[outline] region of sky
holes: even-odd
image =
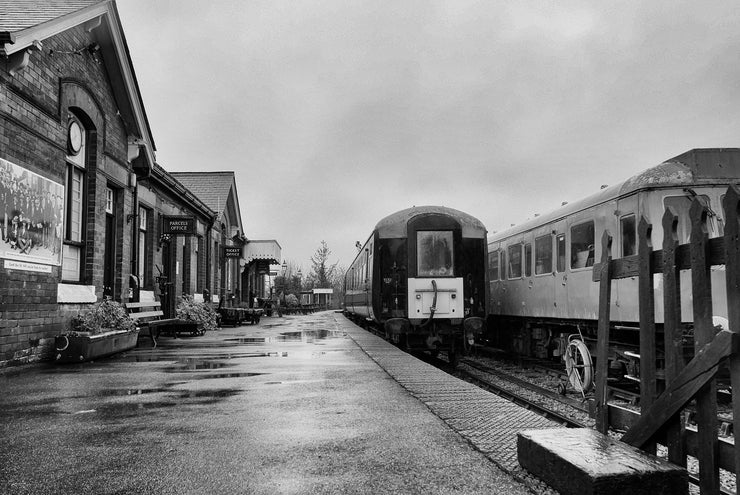
[[[491,233],[599,191],[601,184],[613,184],[693,148],[740,147],[740,10],[736,0],[702,2],[650,0],[610,2],[579,1],[351,0],[324,1],[236,0],[117,0],[117,5],[157,152],[157,162],[168,171],[234,170],[245,233],[249,239],[276,239],[282,247],[283,258],[310,271],[310,259],[324,240],[332,252],[328,261],[347,267],[356,254],[355,241],[364,242],[380,219],[396,211],[417,205],[441,205],[467,212],[481,220]]]

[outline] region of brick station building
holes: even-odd
[[[211,206],[156,162],[156,149],[114,0],[81,0],[53,3],[17,0],[0,17],[0,367],[52,357],[55,336],[68,329],[71,318],[105,297],[122,302],[134,299],[161,299],[167,313],[183,295],[219,303],[219,295],[240,292],[242,259],[226,262],[223,246],[240,247],[246,243],[237,202],[227,213]],[[187,234],[165,232],[170,219],[187,218]]]

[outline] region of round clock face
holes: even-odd
[[[71,154],[75,154],[79,153],[82,147],[82,130],[78,122],[72,120],[69,125],[68,130],[68,147]]]

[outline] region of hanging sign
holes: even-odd
[[[239,246],[235,247],[229,246],[225,246],[224,249],[224,256],[228,258],[241,258],[242,256],[242,248]]]
[[[268,273],[270,264],[268,260],[258,260],[256,264],[257,272],[260,275],[264,275]]]
[[[196,225],[195,218],[190,216],[163,216],[163,228],[162,233],[169,235],[196,235]]]

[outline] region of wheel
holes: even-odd
[[[584,392],[589,390],[593,384],[593,368],[592,359],[588,348],[584,342],[578,339],[572,339],[569,343],[566,349],[565,360],[567,375],[570,383],[577,392]]]

